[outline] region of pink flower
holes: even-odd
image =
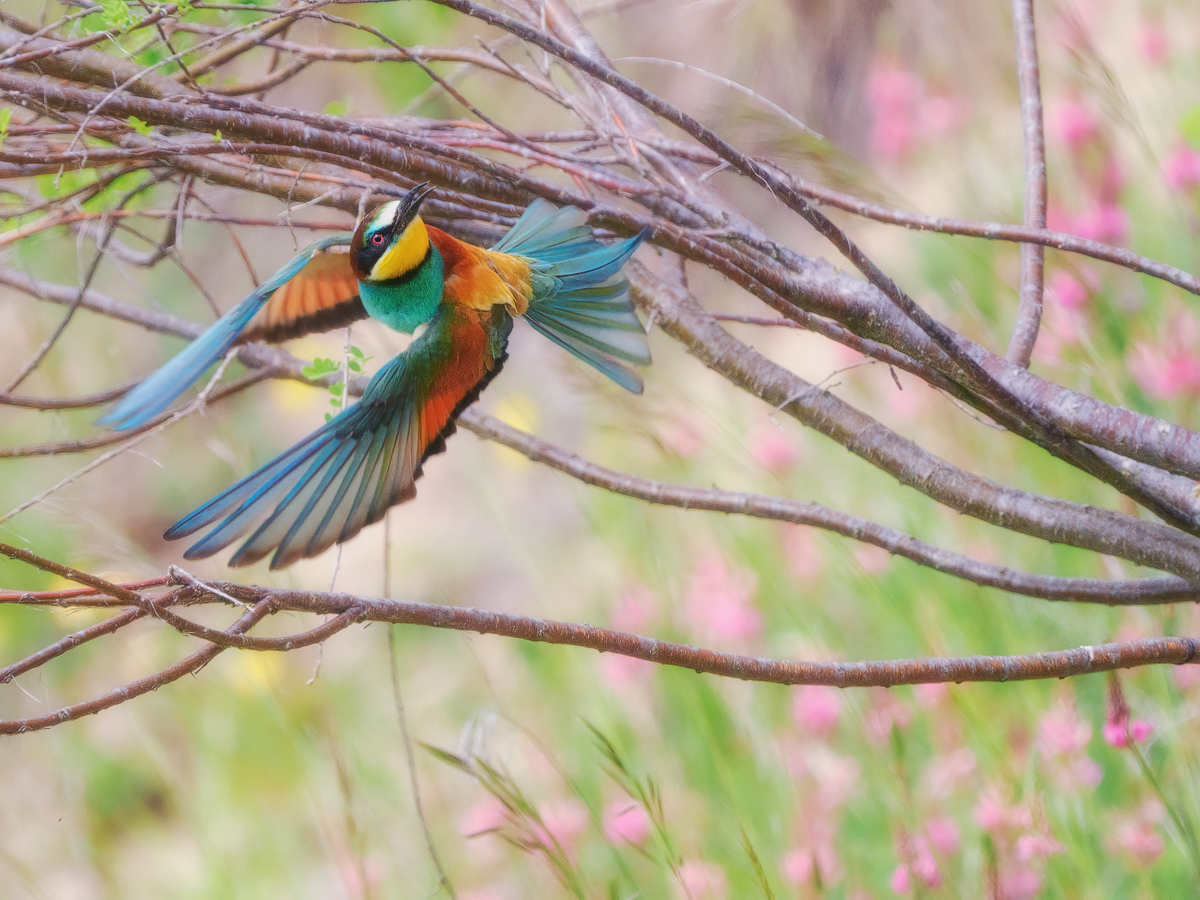
[[[820,839],[820,844],[814,847],[801,844],[786,853],[780,862],[784,879],[789,885],[798,886],[811,883],[815,877],[819,876],[821,882],[826,888],[837,883],[843,875],[842,867],[833,844],[833,834],[823,834]]]
[[[1168,325],[1168,334],[1165,339],[1154,344],[1144,341],[1136,341],[1126,363],[1133,378],[1147,395],[1154,399],[1173,399],[1200,394],[1200,361],[1197,357],[1197,340],[1200,336],[1200,327],[1190,312],[1184,311],[1172,315]]]
[[[1179,144],[1164,164],[1164,177],[1169,187],[1174,190],[1189,190],[1200,185],[1200,153],[1185,144]]]
[[[1109,202],[1095,205],[1075,217],[1071,230],[1078,236],[1086,239],[1117,244],[1124,242],[1128,235],[1129,221],[1127,213],[1116,203]]]
[[[1047,858],[1052,855],[1062,854],[1066,851],[1062,844],[1047,833],[1031,833],[1022,835],[1018,839],[1016,847],[1017,858],[1024,861],[1036,858]]]
[[[1017,868],[1004,872],[999,879],[999,897],[1005,900],[1035,900],[1041,892],[1042,878],[1038,871],[1028,868]]]
[[[1138,719],[1131,722],[1129,728],[1130,736],[1135,743],[1143,743],[1148,740],[1154,729],[1153,725],[1147,721]]]
[[[911,721],[911,710],[897,699],[894,694],[883,688],[878,688],[871,691],[874,701],[863,717],[863,725],[868,737],[878,745],[884,745],[890,740],[892,728],[905,729]]]
[[[1092,736],[1092,726],[1080,718],[1071,695],[1061,692],[1051,708],[1042,718],[1039,726],[1038,747],[1042,754],[1049,775],[1062,790],[1071,790],[1094,786],[1099,783],[1102,773],[1099,766],[1086,755],[1086,748]]]
[[[693,859],[685,861],[680,865],[678,875],[681,900],[724,900],[728,893],[727,879],[724,870],[715,864]]]
[[[837,726],[842,704],[842,697],[840,691],[833,687],[813,685],[804,685],[794,691],[792,705],[792,718],[796,725],[805,735],[823,739],[831,735]]]
[[[494,796],[490,794],[466,810],[459,819],[458,826],[459,833],[463,836],[469,838],[496,831],[503,827],[508,821],[508,810],[502,802]]]
[[[576,854],[578,839],[586,830],[589,822],[588,808],[579,799],[569,798],[540,806],[538,812],[542,827],[537,835],[538,840],[545,846],[549,847],[557,844],[569,858],[574,858]]]
[[[975,821],[983,829],[994,835],[1007,831],[1031,830],[1033,823],[1033,812],[1027,804],[1008,805],[998,788],[990,787],[982,793],[974,812]]]
[[[914,74],[893,65],[886,64],[872,69],[868,78],[867,95],[873,114],[872,148],[876,155],[888,161],[900,160],[912,151],[918,135],[917,108],[924,92],[922,83]]]
[[[925,831],[930,841],[940,854],[947,857],[954,855],[959,850],[961,839],[960,831],[955,821],[947,817],[931,818],[926,824]]]
[[[1047,286],[1047,292],[1064,308],[1071,311],[1076,311],[1082,309],[1090,298],[1090,293],[1087,288],[1066,271],[1058,270],[1051,277]]]
[[[1088,723],[1080,719],[1073,700],[1069,695],[1061,694],[1051,709],[1041,718],[1039,725],[1039,748],[1048,756],[1065,756],[1084,750],[1091,739],[1092,729]]]
[[[1050,132],[1067,145],[1072,151],[1076,151],[1085,143],[1096,137],[1099,132],[1099,122],[1087,106],[1075,99],[1067,99],[1051,107],[1046,121]]]
[[[912,864],[912,873],[923,882],[926,887],[935,889],[942,884],[943,878],[936,859],[933,855],[927,841],[923,838],[917,838],[915,842],[915,854]]]
[[[815,862],[812,850],[806,847],[798,847],[787,852],[781,860],[781,867],[784,879],[790,886],[799,886],[811,882],[815,869]]]
[[[1153,823],[1142,820],[1130,820],[1117,825],[1108,844],[1110,849],[1127,854],[1138,868],[1147,868],[1157,861],[1165,849],[1164,839]]]
[[[777,474],[782,473],[796,464],[800,457],[799,452],[793,440],[774,422],[769,422],[755,429],[751,436],[749,450],[754,459],[768,471]]]
[[[932,854],[928,841],[921,836],[911,841],[905,840],[902,854],[910,857],[909,862],[899,864],[893,872],[890,881],[891,889],[898,894],[905,894],[910,892],[914,876],[924,887],[935,889],[942,884],[943,878],[936,859]]]
[[[951,797],[959,784],[967,779],[974,773],[977,763],[975,755],[968,747],[959,747],[936,756],[930,762],[925,772],[924,780],[930,797],[943,799]]]
[[[1160,21],[1151,19],[1143,22],[1139,31],[1137,41],[1140,51],[1149,62],[1159,64],[1165,63],[1169,58],[1170,54],[1169,38],[1165,29]]]
[[[625,801],[610,805],[604,815],[602,829],[604,837],[612,844],[628,843],[638,845],[642,845],[650,834],[651,822],[648,814],[641,805],[631,801]]]
[[[1129,745],[1129,736],[1127,724],[1122,722],[1106,721],[1102,728],[1102,736],[1106,743],[1115,748],[1123,748]]]
[[[742,639],[758,636],[763,628],[763,616],[753,605],[753,598],[756,588],[756,579],[752,572],[744,569],[731,569],[719,555],[701,559],[691,580],[685,603],[686,614],[690,628],[705,640]]]

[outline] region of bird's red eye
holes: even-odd
[[[385,242],[385,238],[382,233],[378,233],[373,235],[371,239],[372,244],[377,245],[381,245]]]

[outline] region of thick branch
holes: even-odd
[[[687,347],[694,356],[737,385],[830,438],[905,484],[956,510],[996,525],[1043,539],[1105,553],[1175,574],[1192,582],[1200,578],[1200,541],[1175,529],[1106,510],[1011,489],[953,466],[828,393],[808,383],[732,338],[685,293],[648,274],[644,267],[632,266],[636,281],[647,289],[635,292],[636,301],[654,314],[656,324]]]

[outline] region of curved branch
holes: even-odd
[[[1147,605],[1200,600],[1200,587],[1178,578],[1155,578],[1121,581],[1099,579],[1040,576],[984,562],[927,543],[902,532],[810,502],[772,496],[664,483],[605,468],[514,428],[472,406],[458,419],[461,426],[483,439],[492,440],[589,485],[654,504],[750,516],[819,528],[878,547],[922,565],[985,587],[1053,601],[1071,601],[1119,605]]]

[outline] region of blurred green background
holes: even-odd
[[[89,719],[0,741],[0,898],[431,897],[439,884],[409,783],[414,765],[429,837],[463,900],[796,897],[1154,898],[1199,896],[1200,678],[1189,669],[1149,668],[1120,676],[1139,742],[1105,739],[1107,680],[842,691],[747,685],[586,651],[374,624],[288,655],[226,652],[196,676]],[[235,574],[245,582],[358,592],[594,623],[756,655],[820,660],[1025,653],[1159,634],[1196,634],[1200,620],[1192,606],[1122,610],[1038,601],[975,588],[873,549],[793,526],[647,506],[589,488],[463,433],[427,465],[417,499],[336,552],[273,574],[261,566]],[[586,20],[611,56],[682,60],[749,87],[826,135],[815,143],[765,105],[696,72],[633,60],[617,66],[755,152],[774,157],[806,177],[921,212],[1020,222],[1023,190],[1019,115],[1007,5],[783,2],[643,3],[597,8]],[[631,397],[519,326],[505,371],[480,401],[486,411],[606,465],[667,481],[813,499],[990,561],[1050,574],[1122,577],[1138,574],[1122,563],[1004,533],[939,508],[725,383],[658,333],[644,397]],[[1038,3],[1053,227],[1111,241],[1194,272],[1200,173],[1200,22],[1188,1]],[[181,557],[158,536],[176,518],[315,428],[329,396],[290,383],[264,385],[175,426],[0,526],[4,540],[115,580],[155,577]],[[1125,270],[1049,252],[1046,318],[1033,369],[1063,384],[1195,428],[1200,384],[1194,297]],[[955,463],[1017,487],[1112,507],[1117,496],[1016,439],[988,428],[912,377],[899,376],[803,332],[729,325],[736,335]],[[1016,246],[907,232],[839,216],[862,246],[931,312],[991,349],[1003,351],[1015,312],[1020,260]],[[87,698],[171,663],[197,644],[142,622],[0,688],[0,718],[30,716]],[[181,345],[83,312],[22,391],[48,397],[87,393],[121,383],[163,361]],[[315,65],[268,99],[343,114],[465,115],[414,67]],[[169,261],[149,271],[106,262],[94,285],[111,296],[207,322],[212,316],[197,288]],[[406,3],[338,8],[403,43],[472,46],[477,28],[436,6]],[[181,257],[223,309],[254,283],[222,226],[189,223]],[[8,291],[0,296],[0,355],[9,379],[59,321],[63,311]],[[0,661],[12,661],[100,618],[90,612],[0,609]],[[6,248],[3,264],[72,286],[92,247],[57,228]],[[510,128],[573,127],[567,116],[501,82],[470,74],[458,88]],[[40,413],[0,408],[0,443],[11,448],[89,434],[94,412]],[[721,174],[713,183],[779,240],[813,255],[831,252],[764,194]],[[81,467],[80,455],[0,461],[0,513]],[[260,278],[309,238],[286,229],[238,228]],[[762,315],[759,303],[694,268],[691,282],[708,309]],[[399,336],[361,324],[352,335],[377,366],[404,346]],[[289,36],[309,43],[366,44],[367,35],[305,22]],[[275,216],[280,204],[222,189],[209,193],[226,211]],[[55,580],[4,560],[0,588],[53,589]],[[341,356],[341,333],[290,346],[301,357]],[[188,566],[199,578],[230,578],[219,558]],[[194,11],[195,22],[250,21],[244,14]],[[392,669],[415,747],[405,753]],[[48,196],[89,175],[37,181]],[[314,625],[297,615],[273,624],[278,634]],[[159,189],[140,202],[164,206],[172,194]]]

